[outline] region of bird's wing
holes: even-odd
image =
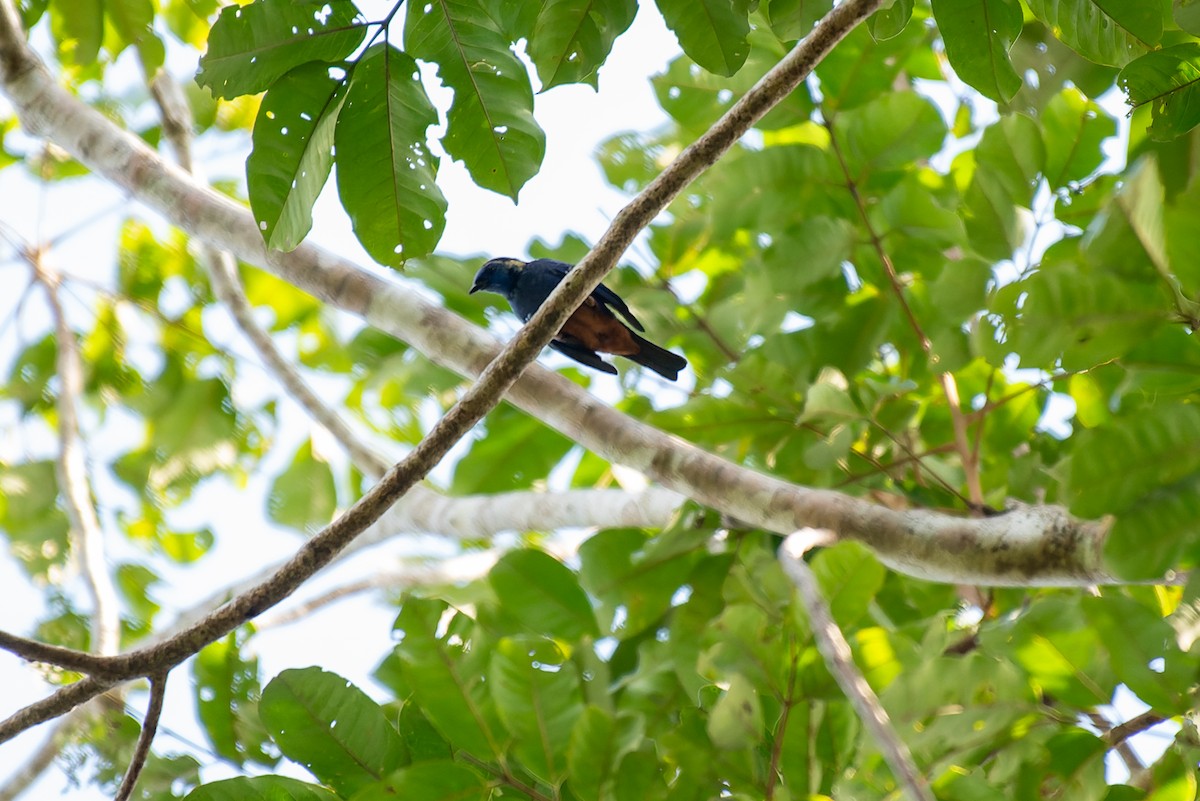
[[[603,284],[599,284],[590,297],[596,298],[600,302],[615,309],[639,332],[644,332],[644,328],[630,310],[624,300],[615,292]]]
[[[549,343],[550,347],[583,364],[613,375],[619,374],[615,367],[601,359],[597,353],[577,343],[556,339]]]

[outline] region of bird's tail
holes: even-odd
[[[666,350],[631,331],[629,332],[639,347],[639,353],[627,356],[631,360],[656,372],[665,378],[672,381],[677,380],[679,372],[687,366],[687,360],[676,353]]]

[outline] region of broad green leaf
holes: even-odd
[[[220,757],[242,768],[248,762],[271,766],[279,760],[268,751],[268,736],[258,719],[258,702],[261,691],[258,658],[245,658],[241,652],[245,637],[240,629],[205,647],[192,662],[192,679],[198,715],[209,742]]]
[[[1022,11],[1018,0],[933,0],[933,12],[945,45],[947,58],[959,78],[988,98],[1004,104],[1010,101],[1021,87],[1022,81],[1013,66],[1009,53],[1023,26]]]
[[[485,667],[491,651],[480,653],[481,644],[473,649],[470,634],[450,630],[440,638],[438,634],[442,619],[449,612],[445,602],[408,597],[404,601],[395,625],[396,633],[403,638],[394,651],[403,679],[411,690],[413,698],[428,719],[448,742],[481,758],[500,757],[506,750],[503,728],[484,682]]]
[[[333,517],[336,507],[336,486],[330,465],[314,453],[311,438],[301,445],[288,468],[274,479],[267,498],[267,515],[273,522],[305,532],[311,532],[328,524]]]
[[[399,798],[408,801],[485,801],[491,797],[491,789],[481,777],[467,766],[447,759],[420,763],[403,768],[376,785],[372,785],[354,796],[354,801],[394,801]]]
[[[1193,474],[1177,482],[1150,490],[1134,505],[1119,514],[1104,544],[1105,563],[1116,576],[1132,581],[1160,579],[1171,569],[1178,567],[1193,567],[1200,563],[1200,551],[1197,547],[1195,520],[1200,513],[1200,476]]]
[[[239,777],[211,782],[198,787],[186,796],[186,801],[280,801],[284,798],[288,801],[340,801],[340,797],[324,787],[282,776],[266,775],[267,776]]]
[[[622,754],[618,725],[610,712],[590,704],[583,709],[576,722],[570,737],[567,753],[569,785],[576,796],[583,798],[603,798],[606,789],[610,786],[615,769]]]
[[[1140,0],[1109,0],[1105,3],[1094,0],[1028,0],[1028,4],[1034,15],[1048,26],[1067,45],[1086,58],[1100,64],[1122,66],[1157,45],[1162,36],[1162,4]]]
[[[111,29],[119,41],[117,45],[105,45],[111,50],[114,57],[127,46],[132,45],[137,48],[142,60],[144,72],[152,76],[157,69],[162,66],[164,58],[164,46],[152,27],[155,15],[155,9],[152,0],[107,0],[105,7],[106,14],[111,23]]]
[[[557,785],[566,777],[568,747],[572,731],[583,709],[579,677],[575,666],[552,640],[532,637],[507,637],[499,641],[493,654],[488,675],[491,693],[502,721],[515,738],[514,751],[528,770],[548,784]]]
[[[57,505],[59,487],[54,462],[46,460],[30,462],[9,466],[0,464],[0,530],[8,541],[9,550],[30,576],[41,578],[65,564],[70,555],[69,540],[69,524],[65,514]]]
[[[367,26],[352,0],[257,0],[245,6],[231,5],[224,8],[210,31],[207,53],[201,58],[196,80],[219,97],[228,99],[263,91],[295,67],[308,62],[338,62],[350,55],[365,37]]]
[[[345,98],[344,83],[330,76],[327,64],[311,63],[300,66],[278,79],[263,97],[253,131],[253,148],[246,161],[246,178],[252,213],[269,248],[288,251],[297,247],[311,228],[313,206],[328,177],[333,161],[334,127]]]
[[[994,260],[1010,258],[1014,250],[1023,243],[1031,222],[1029,214],[1019,213],[1018,208],[1029,208],[1032,203],[1034,190],[1045,161],[1045,151],[1037,124],[1030,118],[1017,114],[1011,114],[985,129],[978,146],[972,151],[967,151],[955,160],[955,170],[968,169],[971,178],[963,197],[963,219],[972,244],[979,254]]]
[[[549,0],[542,4],[533,33],[529,40],[528,53],[537,70],[544,91],[560,84],[586,83],[598,89],[598,69],[608,57],[614,41],[631,25],[637,10],[636,0]]]
[[[1071,182],[1083,180],[1099,167],[1105,157],[1100,149],[1102,141],[1116,134],[1116,123],[1110,116],[1076,89],[1066,88],[1050,101],[1042,116],[1042,130],[1046,153],[1045,177],[1054,189],[1066,186]]]
[[[1009,645],[1014,659],[1047,694],[1062,702],[1087,707],[1110,702],[1117,682],[1111,671],[1097,635],[1083,615],[1079,597],[1044,599],[1034,604],[1017,621],[1011,630]]]
[[[415,61],[387,44],[378,44],[365,53],[354,72],[346,98],[336,124],[335,141],[338,158],[337,182],[339,195],[354,224],[355,234],[366,250],[380,263],[394,267],[408,257],[423,257],[433,250],[444,231],[446,202],[435,181],[439,160],[429,152],[425,138],[426,129],[437,122],[437,115],[422,86]]]
[[[576,575],[556,559],[541,551],[521,548],[505,554],[490,571],[488,579],[506,614],[512,616],[528,631],[569,641],[599,634],[590,602],[579,585]]]
[[[873,38],[878,41],[888,39],[899,35],[908,24],[913,12],[914,0],[895,0],[891,5],[877,11],[868,18],[867,24]]]
[[[938,110],[930,101],[914,92],[895,92],[884,95],[861,107],[844,112],[836,118],[834,133],[842,143],[848,168],[855,181],[861,181],[876,172],[905,168],[914,161],[931,157],[940,149],[947,133],[946,124]]]
[[[1195,0],[1173,0],[1173,16],[1176,23],[1181,29],[1194,36],[1200,36],[1200,3]]]
[[[1197,297],[1200,290],[1200,238],[1194,235],[1200,222],[1200,182],[1193,182],[1193,186],[1186,192],[1179,195],[1163,210],[1168,260],[1174,275],[1180,280],[1183,292],[1189,297]]]
[[[864,25],[852,30],[814,70],[819,80],[823,100],[822,107],[826,117],[836,112],[862,105],[896,90],[898,85],[908,86],[913,77],[924,77],[931,74],[913,61],[928,49],[928,31],[924,25],[909,25],[897,36],[881,41],[874,40]]]
[[[77,65],[87,65],[96,61],[103,38],[103,0],[52,0],[50,7],[51,31],[57,46],[59,58],[65,63]]]
[[[708,71],[720,75],[731,76],[739,70],[746,61],[750,48],[746,37],[750,29],[744,8],[740,11],[730,0],[655,0],[668,26],[676,35],[684,52],[694,61]]]
[[[1153,139],[1166,141],[1181,136],[1200,123],[1200,43],[1188,42],[1145,54],[1125,66],[1118,77],[1118,85],[1126,92],[1129,104],[1135,108],[1150,103],[1153,122],[1148,132]]]
[[[1134,507],[1149,492],[1172,484],[1200,471],[1200,407],[1190,404],[1172,404],[1162,403],[1141,410],[1131,417],[1114,418],[1109,425],[1080,432],[1071,457],[1063,466],[1064,492],[1073,512],[1088,519],[1107,513],[1121,513]]]
[[[875,595],[882,587],[885,575],[884,568],[868,549],[856,543],[844,542],[830,548],[824,549],[813,559],[812,568],[835,620],[843,628],[851,627],[864,616]]]
[[[1185,713],[1191,706],[1189,695],[1195,681],[1194,665],[1186,660],[1175,644],[1175,631],[1160,615],[1131,599],[1115,595],[1100,597],[1084,597],[1083,611],[1090,625],[1095,628],[1109,655],[1116,676],[1144,702],[1166,717]],[[1156,659],[1162,665],[1158,669],[1151,666]]]
[[[486,425],[486,435],[474,441],[469,450],[456,464],[450,490],[454,494],[464,495],[482,492],[495,492],[527,488],[540,479],[570,450],[573,444],[569,439],[549,428],[535,418],[508,406],[501,406],[488,415]]]
[[[816,22],[832,8],[832,0],[766,0],[762,4],[771,29],[782,40],[788,41],[802,39],[812,29]]]
[[[730,679],[728,688],[715,705],[709,718],[707,731],[714,745],[719,749],[728,751],[745,749],[761,741],[764,733],[762,704],[754,685],[740,673]]]
[[[274,678],[263,691],[259,706],[262,721],[284,754],[304,766],[321,781],[345,797],[385,777],[403,765],[405,750],[403,742],[379,706],[354,685],[341,677],[314,667],[285,670]]]
[[[434,0],[428,3],[411,5],[407,10],[404,34],[405,50],[413,57],[437,64],[440,79],[455,92],[442,144],[449,155],[465,164],[473,180],[480,186],[516,200],[521,187],[538,171],[545,153],[545,135],[533,118],[533,97],[526,68],[509,48],[509,41],[489,15],[470,0]]]
[[[896,231],[919,240],[924,240],[939,246],[950,246],[962,243],[965,238],[965,230],[962,220],[957,213],[944,207],[937,197],[917,177],[909,175],[884,197],[877,210],[872,210],[877,231]]]

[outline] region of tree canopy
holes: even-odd
[[[0,329],[0,524],[14,576],[42,603],[0,636],[45,681],[46,697],[6,698],[0,745],[40,724],[41,744],[1,782],[0,798],[18,797],[55,761],[76,781],[122,797],[153,799],[604,799],[1193,799],[1198,791],[1200,654],[1200,378],[1200,4],[1189,0],[655,0],[434,0],[369,8],[349,0],[0,0],[0,90],[12,113],[0,126],[0,186],[16,172],[66,195],[91,176],[130,196],[117,241],[95,243],[111,267],[99,284],[55,263],[58,240],[1,224],[9,300]],[[547,154],[538,99],[565,84],[603,85],[613,48],[638,15],[660,15],[681,49],[651,84],[668,122],[653,130],[613,131],[595,155],[607,181],[631,200],[597,241],[568,230],[521,253],[580,265],[507,345],[490,333],[510,311],[470,282],[489,254],[438,250],[455,197],[439,188],[439,168],[460,161],[477,188],[517,202]],[[653,337],[689,359],[678,387],[619,358],[619,378],[538,354],[599,280],[625,298]],[[323,643],[312,640],[307,665],[264,676],[256,649],[260,633],[358,592],[377,592],[396,612],[392,631],[372,631],[362,654],[372,680],[356,684],[326,669]],[[257,504],[276,527],[297,534],[293,557],[277,565],[247,560],[193,605],[176,588],[214,563],[216,546],[263,534],[212,526],[212,500]],[[321,192],[334,191],[372,265],[353,263],[306,240]],[[287,600],[321,569],[371,547],[382,555],[323,595]],[[159,718],[194,713],[205,742],[185,746],[154,734]],[[205,166],[234,152],[245,159],[244,181],[205,180]],[[167,683],[188,682],[194,710],[163,708]]]

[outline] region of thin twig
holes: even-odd
[[[105,692],[119,682],[96,679],[91,675],[59,690],[47,697],[24,707],[0,722],[0,744],[6,742],[22,732],[48,720],[64,715],[79,705]]]
[[[931,341],[924,331],[905,296],[899,275],[880,237],[868,215],[865,202],[851,173],[839,144],[833,120],[825,117],[823,123],[829,134],[832,151],[838,161],[844,176],[845,185],[858,211],[872,246],[883,266],[891,288],[916,336],[921,349],[935,365],[937,361]],[[969,497],[969,506],[975,514],[980,514],[984,507],[984,498],[977,465],[972,461],[970,444],[968,440],[966,420],[963,413],[955,379],[950,372],[939,372],[938,378],[949,408],[956,447],[962,464]]]
[[[168,674],[164,672],[150,677],[150,695],[145,715],[133,755],[114,801],[128,801],[132,794],[150,751],[162,711]]]
[[[83,367],[74,333],[69,325],[59,297],[60,277],[48,265],[41,249],[29,249],[27,257],[35,278],[44,288],[55,327],[57,348],[56,365],[59,387],[57,403],[59,442],[59,452],[56,464],[58,479],[73,537],[73,547],[77,550],[83,569],[83,574],[93,604],[91,625],[92,649],[96,654],[109,655],[118,653],[120,642],[120,606],[115,586],[109,573],[104,534],[94,506],[77,410],[84,388]]]
[[[879,700],[854,663],[850,647],[843,633],[834,620],[814,574],[802,557],[813,547],[834,541],[829,532],[813,529],[802,529],[790,535],[779,550],[779,559],[785,572],[796,586],[810,621],[816,643],[825,660],[826,665],[876,743],[898,782],[913,801],[935,801],[927,782],[920,773],[907,746],[896,732]]]
[[[1123,723],[1117,725],[1106,731],[1103,736],[1104,740],[1111,746],[1115,746],[1138,734],[1164,722],[1167,718],[1151,710],[1148,710]]]
[[[1125,765],[1131,776],[1139,774],[1146,767],[1127,741],[1120,739],[1110,744]],[[1089,710],[1084,713],[1093,725],[1100,731],[1102,739],[1107,740],[1112,730],[1112,724],[1106,717],[1096,710]]]

